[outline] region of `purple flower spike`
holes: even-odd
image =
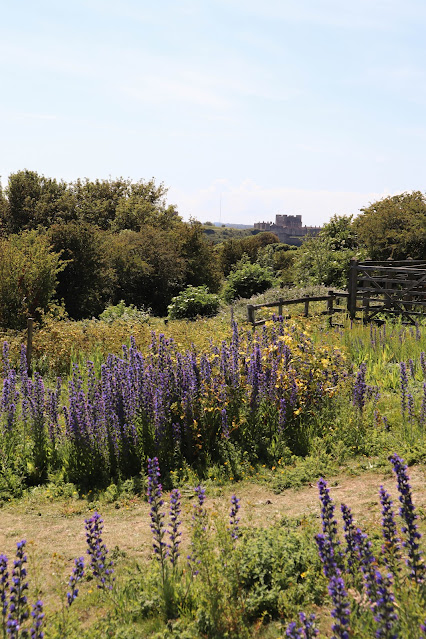
[[[334,606],[331,615],[336,622],[331,626],[334,633],[333,639],[349,639],[349,631],[350,605],[342,577],[333,576],[330,580],[328,589]]]
[[[31,639],[43,639],[44,635],[42,628],[45,615],[43,611],[43,602],[39,599],[34,605],[31,614],[33,621],[32,626],[30,632]]]
[[[163,521],[166,514],[161,510],[164,504],[162,497],[162,486],[160,482],[160,472],[158,458],[148,459],[148,501],[151,507],[150,513],[151,521],[151,528],[153,536],[153,547],[154,551],[163,568],[164,559],[168,556],[167,546],[164,540],[166,529]]]
[[[417,529],[416,521],[417,517],[412,500],[411,489],[407,472],[407,467],[403,460],[397,455],[393,454],[389,458],[393,466],[393,469],[396,475],[398,490],[400,494],[399,499],[401,504],[400,511],[400,515],[406,524],[401,529],[407,538],[403,543],[408,555],[407,564],[410,569],[410,577],[418,583],[424,582],[426,570],[422,555],[422,553],[419,548],[419,542],[421,535]]]
[[[74,559],[75,566],[73,570],[69,579],[68,585],[70,590],[67,594],[67,601],[69,608],[74,601],[77,597],[79,591],[77,587],[78,582],[83,578],[84,574],[84,557]]]
[[[353,391],[353,405],[359,409],[362,412],[366,401],[367,385],[365,380],[367,368],[366,364],[362,363],[358,372],[355,383]]]
[[[86,538],[88,546],[87,553],[90,557],[90,565],[93,575],[98,581],[98,588],[102,589],[107,588],[111,590],[114,579],[112,575],[114,571],[112,561],[107,561],[108,550],[102,540],[103,520],[99,514],[95,512],[91,519],[85,520]]]
[[[350,572],[354,575],[356,567],[359,563],[360,556],[359,555],[359,549],[357,541],[358,540],[356,528],[354,524],[351,509],[343,503],[341,509],[344,525],[344,534],[346,542],[346,554],[348,567]]]
[[[380,501],[382,505],[382,532],[384,540],[384,544],[382,548],[385,561],[388,566],[393,570],[398,570],[398,561],[400,558],[400,547],[394,515],[392,508],[393,503],[388,492],[384,488],[383,486],[380,486],[379,495],[380,493]]]
[[[28,588],[28,584],[25,580],[27,573],[25,566],[27,559],[25,553],[26,539],[17,543],[17,550],[11,580],[9,614],[7,624],[7,633],[13,639],[17,639],[21,625],[28,617],[27,597],[24,593]]]
[[[287,627],[285,636],[289,638],[290,639],[303,639],[302,630],[301,628],[298,628],[296,622],[290,622]]]
[[[236,495],[232,495],[231,500],[230,521],[230,525],[229,530],[232,538],[234,542],[238,539],[239,535],[239,527],[238,525],[240,520],[237,516],[240,508],[240,499],[237,498]]]
[[[169,555],[172,566],[176,565],[179,554],[178,548],[180,543],[181,532],[178,530],[181,523],[179,519],[181,511],[180,493],[178,489],[174,489],[171,494],[170,499],[170,514],[169,512],[170,520],[169,526],[170,544],[168,545],[169,551]]]
[[[376,604],[374,618],[378,626],[376,633],[376,637],[379,639],[391,639],[398,636],[394,631],[395,624],[398,620],[398,617],[395,611],[394,601],[394,597],[390,590],[391,582],[391,574],[384,577],[376,570],[377,603]]]
[[[0,557],[0,590],[1,612],[2,616],[3,628],[5,624],[5,620],[7,613],[8,606],[7,591],[9,586],[8,557],[2,554]]]
[[[313,639],[319,635],[319,631],[316,627],[315,622],[316,618],[314,614],[311,614],[308,618],[302,611],[299,616],[303,633],[302,635],[303,639]]]

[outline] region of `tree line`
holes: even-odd
[[[347,267],[351,257],[378,259],[426,259],[426,198],[419,190],[385,198],[364,208],[358,217],[334,215],[316,237],[308,238],[299,249],[280,243],[273,233],[267,232],[227,239],[215,246],[205,233],[206,227],[195,221],[184,222],[173,204],[166,203],[167,188],[153,179],[133,181],[123,178],[94,180],[80,179],[73,182],[58,181],[27,169],[11,174],[4,189],[0,187],[0,327],[23,329],[27,315],[37,316],[53,302],[62,304],[69,317],[76,320],[98,316],[110,304],[126,303],[152,310],[153,314],[164,315],[173,296],[186,288],[204,286],[211,294],[219,291],[225,278],[233,278],[236,270],[240,270],[242,284],[253,281],[257,287],[263,282],[285,283],[291,281],[345,287]],[[227,295],[243,295],[236,285],[228,286]]]

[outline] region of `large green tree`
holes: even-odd
[[[86,222],[73,222],[52,225],[49,231],[50,242],[57,253],[65,262],[65,268],[59,275],[56,296],[59,300],[64,300],[66,310],[72,319],[80,319],[97,315],[102,312],[113,293],[114,274],[108,259],[109,242],[105,232],[100,231],[97,227]]]
[[[59,255],[53,251],[48,236],[32,230],[0,239],[0,326],[13,329],[21,329],[25,327],[28,316],[38,318],[41,312],[46,310],[54,295],[58,277],[63,267]]]
[[[116,303],[123,299],[127,304],[134,304],[139,307],[151,308],[155,314],[165,314],[172,297],[182,289],[185,283],[185,261],[181,255],[175,238],[172,234],[150,226],[146,226],[139,232],[125,230],[118,234],[110,234],[107,247],[108,259],[114,274],[114,293],[111,301]]]
[[[399,260],[410,258],[417,259],[426,259],[426,199],[424,194],[419,191],[390,196],[373,203],[361,210],[361,214],[354,222],[354,229],[358,233],[359,239],[366,247],[370,258],[377,260],[385,260],[389,258]]]

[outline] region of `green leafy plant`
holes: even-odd
[[[104,322],[111,323],[117,320],[141,322],[142,323],[148,322],[150,317],[149,309],[145,309],[143,308],[139,309],[133,304],[126,305],[122,299],[118,304],[107,306],[105,310],[100,314],[99,319]]]
[[[217,314],[220,304],[220,300],[218,295],[209,293],[206,286],[202,286],[196,287],[192,286],[188,286],[178,295],[173,298],[171,303],[168,307],[168,315],[170,319],[183,319],[185,318],[192,319],[198,316],[211,316]]]
[[[273,285],[274,279],[272,271],[268,268],[256,263],[251,264],[248,259],[244,257],[237,265],[234,271],[231,272],[227,279],[223,292],[223,296],[226,301],[230,302],[240,297],[244,298],[248,298],[255,294],[262,293]]]

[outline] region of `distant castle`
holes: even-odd
[[[302,215],[283,215],[277,214],[276,217],[275,223],[269,222],[259,222],[254,224],[254,229],[265,231],[269,231],[277,235],[281,243],[282,242],[291,245],[300,246],[306,236],[314,236],[318,234],[321,228],[320,226],[302,226]]]

